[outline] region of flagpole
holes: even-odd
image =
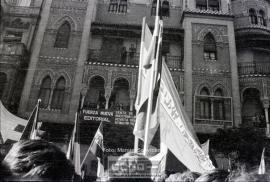
[[[153,93],[154,81],[154,77],[156,73],[157,69],[157,57],[158,51],[157,53],[159,30],[159,5],[160,1],[158,0],[157,0],[156,15],[155,22],[155,26],[153,35],[155,38],[155,47],[154,58],[152,62],[151,73],[150,83],[149,94],[147,110],[146,124],[145,126],[144,145],[143,155],[147,156],[148,147],[148,143],[149,127],[151,118],[153,99]]]
[[[145,35],[145,23],[146,25],[145,20],[146,18],[145,17],[143,18],[142,27],[141,43],[140,48],[140,60],[139,64],[138,81],[138,86],[137,90],[138,90],[137,94],[136,105],[138,105],[141,99],[141,91],[140,93],[142,85],[141,84],[142,74],[143,64],[143,60],[144,56],[143,58],[144,52],[143,54],[144,48],[143,50],[144,44],[144,40],[143,42]],[[137,135],[135,135],[134,142],[134,152],[137,153],[138,153],[139,139]],[[135,126],[136,128],[136,123]]]
[[[32,128],[31,133],[30,139],[35,140],[36,138],[36,134],[37,130],[36,132],[37,127],[37,123],[39,111],[39,107],[40,105],[41,99],[38,99],[37,106],[36,104],[37,110],[35,114],[34,123]]]

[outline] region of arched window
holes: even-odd
[[[4,92],[5,86],[7,82],[7,75],[4,73],[0,72],[0,100],[2,97]]]
[[[156,14],[157,0],[153,0],[152,5],[151,12],[151,16],[155,16]]]
[[[167,17],[171,16],[170,15],[170,6],[169,1],[166,0],[162,2],[162,9],[161,13],[162,11],[162,16]]]
[[[223,97],[223,92],[219,87],[214,93],[215,98],[214,101],[214,119],[217,120],[224,120],[225,118],[225,108],[224,101],[222,97]]]
[[[261,25],[266,26],[265,14],[263,10],[260,10],[258,16],[258,23]]]
[[[85,108],[94,109],[105,109],[106,103],[105,94],[105,90],[104,86],[105,84],[105,80],[100,76],[94,76],[93,78],[92,76],[89,86],[84,102],[84,106]]]
[[[60,77],[57,81],[54,90],[51,104],[51,108],[54,109],[62,109],[63,104],[64,100],[65,92],[65,86],[66,82],[64,78],[62,77]]]
[[[51,89],[51,78],[48,76],[44,78],[41,85],[39,94],[39,98],[41,99],[40,107],[43,108],[47,108],[49,104]]]
[[[210,33],[209,33],[205,36],[204,41],[204,59],[207,60],[217,60],[217,56],[216,43],[214,38],[212,34]]]
[[[55,43],[54,47],[61,48],[68,48],[69,41],[71,29],[70,25],[66,20],[60,27],[58,30],[56,37]]]
[[[110,0],[109,7],[108,11],[114,13],[118,12],[117,11],[118,5],[118,0]]]
[[[204,87],[200,92],[201,97],[200,100],[200,118],[205,119],[210,119],[211,117],[211,101],[209,97],[210,94],[208,89]]]
[[[126,79],[122,78],[118,78],[114,83],[113,90],[111,96],[109,100],[109,105],[110,109],[115,110],[129,110],[130,106],[129,88],[129,83]]]
[[[257,24],[258,22],[257,23],[257,18],[256,13],[254,9],[250,9],[249,11],[249,15],[251,23],[253,24]]]
[[[118,11],[120,13],[126,13],[127,11],[127,0],[120,0]]]

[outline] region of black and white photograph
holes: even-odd
[[[270,182],[270,48],[270,0],[0,0],[0,182],[150,182]]]

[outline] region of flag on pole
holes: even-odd
[[[160,124],[160,128],[161,142],[163,142],[177,158],[180,162],[184,164],[187,168],[193,172],[203,173],[214,169],[212,162],[207,154],[203,151],[193,128],[188,117],[185,112],[183,107],[181,104],[179,95],[173,81],[169,69],[163,61],[162,68],[161,79],[159,97],[159,101],[158,116]]]
[[[38,127],[38,122],[39,106],[41,101],[42,100],[38,99],[38,102],[31,114],[28,120],[28,122],[25,128],[24,129],[21,137],[20,140],[27,140],[31,139],[32,140],[36,139]]]
[[[265,174],[266,169],[265,168],[265,161],[264,157],[265,149],[264,147],[262,152],[260,164],[258,171],[259,176],[260,175]]]
[[[96,156],[97,160],[98,160],[97,177],[102,177],[104,174],[104,163],[103,158],[104,160],[103,152],[104,154],[103,134],[103,122],[101,122],[90,145],[86,154],[82,162],[81,166],[82,168],[90,152],[95,156]]]
[[[97,157],[98,161],[97,177],[102,177],[104,174],[103,154],[104,150],[103,139],[103,124],[102,121],[91,143],[90,148],[91,152]]]
[[[145,128],[148,110],[149,92],[153,95],[151,117],[151,122],[149,123],[148,136],[148,142],[151,142],[156,132],[158,127],[156,109],[155,110],[156,105],[156,101],[159,89],[158,74],[157,69],[154,75],[151,83],[151,75],[154,70],[158,68],[158,60],[159,56],[154,54],[159,54],[159,50],[161,46],[162,38],[162,30],[163,26],[161,21],[158,21],[155,26],[154,33],[153,37],[144,19],[143,22],[143,33],[141,47],[141,51],[139,69],[138,88],[136,101],[135,105],[136,111],[136,121],[133,134],[142,140],[144,140]],[[153,88],[151,91],[150,85],[153,84]],[[146,65],[152,65],[149,67]],[[155,46],[156,42],[158,44]]]
[[[80,153],[79,135],[78,112],[76,112],[75,117],[74,127],[71,138],[69,144],[68,149],[66,155],[67,159],[73,161],[74,166],[76,174],[79,175],[81,175],[81,170]]]

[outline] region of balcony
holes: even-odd
[[[4,2],[2,6],[11,14],[16,14],[29,16],[30,14],[33,18],[33,16],[38,17],[40,12],[40,7],[35,7],[30,3],[28,3],[23,0],[6,0],[2,1]]]
[[[260,62],[262,63],[238,63],[238,71],[239,75],[270,75],[270,63],[264,63]]]
[[[110,57],[106,57],[102,56],[102,51],[100,50],[94,49],[90,49],[88,53],[88,58],[87,62],[93,62],[112,63],[129,65],[133,65],[138,66],[140,54],[136,52],[129,52],[127,51],[125,55],[120,55],[120,52],[119,54],[119,58],[115,60]],[[163,56],[163,58],[166,62],[168,66],[168,67],[176,69],[182,69],[182,60],[181,56],[176,56],[166,55],[168,56]]]
[[[23,56],[26,52],[26,48],[24,44],[22,43],[1,43],[0,46],[0,55],[9,56]]]

